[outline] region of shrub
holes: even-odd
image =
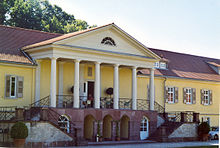
[[[200,136],[204,134],[208,134],[210,130],[210,127],[208,123],[206,122],[202,122],[198,127],[198,135]]]
[[[22,122],[17,122],[12,126],[11,131],[11,138],[18,139],[25,139],[28,135],[28,129],[26,125]]]

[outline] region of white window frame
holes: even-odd
[[[160,64],[159,64],[161,69],[166,69],[167,64],[164,62],[160,62]]]
[[[155,68],[159,68],[159,62],[155,62],[154,65]]]
[[[192,92],[192,88],[186,88],[186,99],[185,97],[186,101],[186,104],[193,104]],[[189,96],[190,94],[190,98],[188,98]],[[188,101],[189,99],[190,101],[191,102]],[[188,90],[188,91],[187,92],[187,90]]]
[[[209,105],[210,103],[210,95],[209,90],[204,90],[203,93],[204,91],[203,95],[204,95],[203,101],[204,99],[204,105]],[[208,100],[208,103],[205,102]]]
[[[17,92],[17,77],[15,76],[10,76],[10,90],[9,95],[10,93],[10,98],[16,98],[17,94],[16,96]],[[15,85],[14,96],[11,95],[12,83],[12,78],[15,78],[14,82],[15,80],[14,84],[15,82]]]
[[[171,104],[175,103],[175,88],[173,87],[168,87],[168,96],[167,100],[168,98],[168,103]],[[174,100],[170,101],[169,97],[172,93],[173,95],[173,99]]]

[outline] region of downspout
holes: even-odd
[[[166,111],[165,107],[166,101],[165,95],[166,97],[166,83],[167,79],[168,78],[164,77],[165,78],[163,82],[164,84],[164,118],[165,116],[165,109]]]

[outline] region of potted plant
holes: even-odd
[[[120,141],[120,134],[119,125],[119,121],[116,121],[116,141]]]
[[[97,132],[96,141],[98,142],[102,142],[101,129],[100,125],[100,121],[97,121]]]
[[[26,125],[22,122],[18,121],[20,122],[17,122],[12,126],[10,134],[11,134],[11,138],[15,139],[14,140],[14,143],[15,147],[23,147],[25,143],[25,139],[27,138],[28,134],[28,129]]]
[[[207,141],[209,136],[210,127],[208,123],[206,122],[202,122],[198,127],[198,133],[199,139],[203,141]]]

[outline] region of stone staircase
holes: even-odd
[[[168,140],[169,135],[170,135],[179,127],[184,123],[180,122],[177,122],[165,121],[165,123],[164,123],[159,127],[157,129],[153,134],[152,133],[148,139],[149,140],[161,142],[169,141]]]

